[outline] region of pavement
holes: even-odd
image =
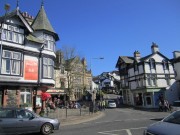
[[[90,121],[95,120],[104,116],[105,116],[105,113],[101,111],[99,111],[99,112],[87,114],[88,115],[78,116],[68,116],[67,118],[59,119],[60,123],[61,121],[61,126],[65,126],[70,125],[78,124]]]

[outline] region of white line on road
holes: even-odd
[[[115,130],[108,131],[98,132],[100,134],[113,135],[119,135],[117,134],[113,134],[113,132],[116,132],[125,131],[129,134],[127,135],[132,135],[131,131],[130,130],[144,129],[148,127],[139,127],[137,128],[131,128],[127,129]]]
[[[131,131],[128,129],[126,129],[126,132],[129,134],[127,135],[132,135]]]

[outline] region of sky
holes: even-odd
[[[88,66],[92,71],[95,76],[100,74],[103,72],[110,72],[117,69],[115,67],[119,56],[133,56],[134,51],[139,51],[142,57],[150,54],[152,42],[155,42],[159,47],[160,52],[171,60],[173,57],[173,51],[180,51],[180,0],[44,0],[44,7],[48,17],[55,31],[59,35],[60,39],[57,43],[57,48],[59,49],[63,46],[67,46],[71,48],[75,48],[78,55],[87,59]],[[42,0],[19,0],[19,7],[22,12],[27,12],[35,17],[40,9]],[[11,5],[11,11],[16,8],[16,0],[0,0],[0,15],[4,15],[4,4],[7,3]],[[101,56],[105,59],[100,59]]]

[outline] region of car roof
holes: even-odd
[[[0,109],[8,109],[17,110],[21,110],[19,109],[23,110],[22,109],[26,110],[23,108],[11,107],[0,107]]]
[[[176,100],[178,101],[173,101],[176,102],[180,102],[180,100]]]

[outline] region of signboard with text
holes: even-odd
[[[24,65],[25,71],[24,69],[25,73],[24,78],[26,80],[38,80],[38,61],[36,60],[25,60],[25,67]]]

